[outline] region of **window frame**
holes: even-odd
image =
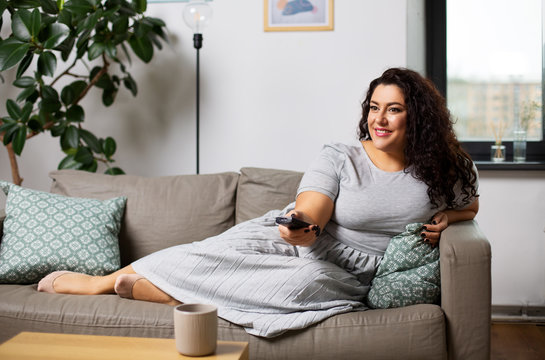
[[[426,69],[427,77],[432,80],[443,96],[447,97],[447,0],[426,0],[425,5],[426,53],[425,57],[426,61]],[[462,146],[471,156],[476,163],[478,168],[497,170],[545,170],[545,123],[544,119],[545,107],[545,69],[542,64],[542,122],[543,140],[539,142],[532,141],[527,142],[527,158],[526,162],[520,163],[512,163],[513,145],[511,141],[505,141],[507,156],[507,161],[499,163],[490,161],[490,146],[493,145],[493,141],[485,142],[461,142]],[[541,58],[545,60],[545,52]],[[545,24],[541,24],[543,28]]]

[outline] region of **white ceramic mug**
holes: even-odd
[[[184,355],[191,356],[202,356],[211,354],[215,352],[217,343],[217,329],[218,325],[217,316],[217,307],[213,305],[203,304],[184,304],[174,307],[174,325],[176,345],[178,352]]]

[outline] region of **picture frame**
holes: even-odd
[[[333,20],[333,14],[334,0],[264,0],[264,31],[329,31],[334,29]]]

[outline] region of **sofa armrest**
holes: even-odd
[[[441,235],[440,248],[441,292],[441,306],[445,315],[447,327],[447,343],[449,359],[490,359],[491,288],[491,253],[490,244],[476,222],[472,220],[454,224],[448,227]]]

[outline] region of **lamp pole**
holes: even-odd
[[[191,0],[184,9],[183,15],[185,23],[193,30],[193,44],[196,51],[196,173],[199,174],[200,170],[200,163],[199,159],[200,149],[200,60],[199,56],[203,41],[202,31],[208,24],[212,15],[212,8],[203,0]]]
[[[193,38],[194,44],[196,51],[196,174],[199,174],[199,163],[200,146],[199,148],[200,140],[200,59],[199,61],[200,48],[202,48],[202,43],[203,39],[202,34],[196,33]]]

